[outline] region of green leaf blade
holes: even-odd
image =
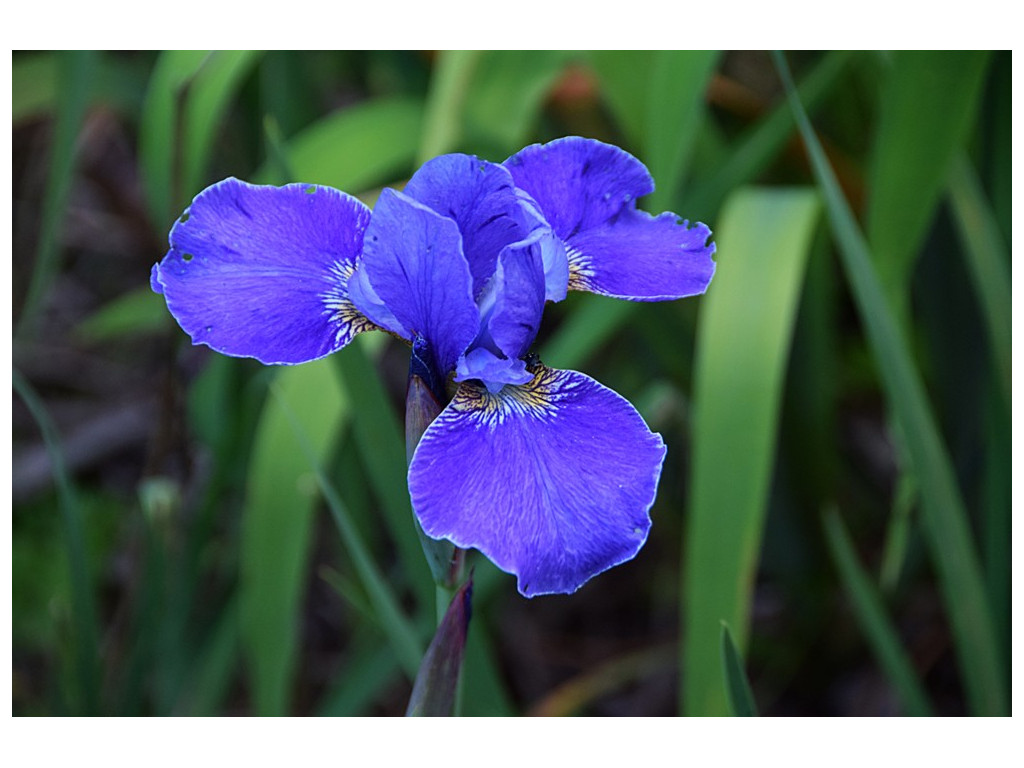
[[[983,585],[980,568],[963,500],[954,478],[952,466],[924,392],[924,388],[893,310],[888,304],[881,280],[874,270],[872,257],[806,114],[796,96],[785,60],[777,53],[776,62],[783,79],[826,206],[848,280],[878,366],[889,403],[901,427],[914,471],[918,474],[922,497],[926,540],[929,544],[957,641],[956,646],[971,708],[977,714],[1000,715],[1008,711],[1004,676],[1000,670],[991,612]]]
[[[310,449],[322,462],[348,405],[342,401],[329,361],[320,361],[279,369],[274,386],[280,398],[270,398],[265,405],[254,441],[241,531],[240,574],[238,594],[243,647],[249,660],[248,671],[255,711],[261,715],[283,715],[289,712],[291,687],[296,672],[299,649],[299,614],[309,558],[316,485],[294,424],[298,424]]]
[[[706,114],[704,94],[721,55],[716,51],[658,51],[655,56],[647,102],[648,117],[644,153],[651,174],[658,182],[655,191],[643,202],[648,210],[657,213],[673,207],[685,176],[693,146]]]
[[[396,546],[404,573],[421,609],[432,605],[435,596],[434,583],[414,527],[415,522],[408,490],[405,446],[401,426],[386,396],[386,391],[371,359],[364,348],[365,337],[357,340],[333,359],[336,372],[352,406],[352,423],[369,482],[383,509],[386,526]]]
[[[872,191],[867,214],[866,233],[875,267],[898,320],[903,322],[907,307],[910,275],[924,236],[938,204],[955,154],[963,147],[980,99],[988,53],[975,51],[901,51],[893,54],[893,65],[883,93],[869,182]]]
[[[752,691],[744,670],[743,661],[739,651],[736,647],[727,624],[722,621],[721,630],[721,651],[723,674],[725,678],[727,695],[730,709],[733,716],[753,717],[758,714]]]
[[[326,185],[354,194],[392,180],[410,169],[417,150],[423,119],[423,102],[407,96],[375,99],[333,113],[318,121],[289,140],[285,147],[289,167],[295,178],[286,180]],[[268,164],[255,173],[258,183],[280,183],[279,170],[272,164]]]
[[[804,189],[751,189],[739,191],[727,201],[716,236],[718,269],[703,303],[698,329],[695,370],[692,481],[684,552],[683,615],[686,629],[682,647],[684,711],[690,714],[719,715],[728,712],[719,651],[720,622],[725,621],[736,630],[742,648],[748,633],[750,604],[773,458],[784,371],[804,272],[821,206],[815,192]]]
[[[897,635],[888,618],[876,589],[867,575],[859,564],[850,538],[837,513],[833,510],[825,515],[826,536],[834,562],[854,607],[858,621],[869,641],[877,659],[902,700],[907,715],[928,716],[933,714],[932,708],[909,659],[900,644]]]
[[[563,51],[496,50],[483,52],[474,72],[465,101],[466,138],[475,144],[480,143],[508,154],[518,151],[529,139],[533,127],[539,118],[544,99],[564,67],[570,54]],[[496,162],[504,158],[492,157]]]
[[[214,142],[230,102],[240,86],[242,81],[259,59],[260,51],[216,51],[205,61],[190,88],[184,114],[184,165],[182,172],[184,195],[190,199],[200,191],[205,184],[204,178],[210,159]]]
[[[182,150],[180,116],[189,83],[202,66],[210,52],[204,51],[164,51],[158,58],[149,80],[139,123],[139,145],[140,167],[152,223],[158,228],[168,226],[181,211],[175,209],[183,202],[180,175],[180,154]]]
[[[59,54],[57,61],[57,115],[50,168],[44,199],[40,233],[31,280],[22,304],[22,309],[18,327],[19,332],[33,325],[44,297],[59,270],[59,239],[74,168],[76,144],[92,92],[92,80],[98,60],[97,53],[86,51],[67,51]]]

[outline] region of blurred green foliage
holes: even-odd
[[[438,153],[463,150],[498,162],[528,143],[576,133],[618,144],[648,164],[659,188],[640,205],[707,222],[715,233],[719,271],[706,297],[663,304],[633,304],[577,294],[549,308],[538,344],[546,364],[583,370],[632,400],[669,447],[649,542],[635,560],[598,577],[574,596],[523,600],[509,577],[478,556],[462,693],[464,714],[728,714],[840,714],[1007,713],[1010,658],[1010,53],[799,53],[783,58],[808,119],[799,132],[776,64],[768,53],[620,52],[190,52],[155,53],[17,53],[13,56],[14,236],[13,706],[15,714],[403,714],[435,609],[405,492],[401,421],[406,360],[392,339],[368,339],[324,364],[276,370],[191,347],[147,285],[174,218],[204,186],[230,175],[264,183],[311,182],[340,187],[372,204],[381,186],[402,184],[420,162]]]

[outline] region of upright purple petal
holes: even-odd
[[[164,295],[170,311],[195,344],[204,344],[227,355],[255,358],[266,364],[294,364],[320,358],[345,346],[357,333],[375,327],[352,305],[347,287],[371,214],[359,200],[334,189],[298,183],[282,187],[255,186],[230,177],[200,193],[169,233],[170,250],[151,272],[151,288]]]
[[[701,223],[693,227],[669,213],[654,217],[636,209],[636,199],[654,191],[653,179],[637,158],[616,147],[594,140],[568,136],[543,145],[531,145],[505,161],[518,187],[531,195],[556,233],[566,244],[569,268],[569,287],[619,298],[648,301],[672,299],[703,293],[714,274],[714,245],[707,243],[711,231]]]
[[[499,567],[518,576],[519,591],[527,597],[549,593],[572,593],[596,574],[634,557],[646,540],[650,526],[649,510],[654,501],[666,447],[625,399],[581,373],[541,368],[531,383],[520,387],[507,386],[495,395],[476,383],[462,383],[454,399],[425,432],[410,464],[409,485],[414,508],[425,532],[435,538],[446,538],[462,548],[478,548]]]
[[[480,331],[469,351],[457,364],[455,381],[481,379],[491,392],[497,392],[506,384],[527,384],[533,377],[521,358],[527,353],[538,332],[545,301],[545,283],[543,245],[544,232],[538,230],[526,240],[508,245],[501,252],[495,273],[485,288],[479,302],[481,321]]]
[[[502,166],[462,154],[448,154],[431,159],[416,172],[405,187],[403,193],[436,212],[455,221],[462,236],[464,253],[469,263],[473,279],[473,296],[477,297],[494,271],[499,254],[506,244],[522,239],[529,234],[521,202],[508,171]]]
[[[524,190],[516,189],[524,204],[524,208],[531,233],[531,237],[536,236],[541,251],[545,284],[545,301],[559,302],[566,298],[569,279],[569,268],[565,245],[546,221],[537,204]]]
[[[622,149],[599,141],[577,137],[566,137],[544,144],[536,144],[526,147],[505,161],[517,187],[527,192],[536,202],[558,236],[566,241],[579,232],[605,223],[638,198],[653,192],[655,183],[644,165]]]
[[[359,263],[375,294],[404,331],[400,334],[410,341],[418,335],[425,339],[441,375],[453,370],[458,359],[478,334],[479,314],[473,298],[470,268],[463,254],[462,240],[456,223],[401,193],[385,188],[378,201],[365,236],[363,256]],[[360,309],[374,318],[375,307],[362,304],[361,293],[354,297]]]
[[[356,261],[355,269],[348,282],[348,293],[352,302],[364,316],[380,328],[391,332],[403,338],[412,339],[412,334],[402,325],[383,301],[377,294],[370,282],[362,258]]]
[[[494,278],[496,293],[493,313],[488,319],[488,329],[496,347],[509,358],[522,357],[529,349],[538,333],[545,302],[545,279],[541,240],[542,234],[538,233],[530,239],[511,244],[502,251]]]

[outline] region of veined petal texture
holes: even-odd
[[[503,166],[463,154],[448,154],[431,159],[417,171],[403,189],[403,193],[437,213],[453,220],[461,233],[464,253],[473,277],[473,297],[477,298],[494,271],[501,250],[508,244],[525,238],[529,233],[527,218],[509,172]]]
[[[496,395],[474,382],[463,383],[452,401],[426,431],[410,463],[409,484],[414,509],[427,535],[478,549],[503,570],[517,575],[519,591],[526,596],[573,592],[593,576],[634,557],[646,540],[651,523],[648,509],[653,505],[666,449],[659,435],[651,432],[630,402],[582,373],[540,367],[529,385],[505,387]]]
[[[569,137],[527,147],[505,161],[517,186],[531,196],[567,248],[570,288],[626,299],[650,301],[674,299],[703,293],[714,274],[714,245],[707,243],[711,231],[701,223],[693,227],[670,213],[653,216],[636,209],[636,199],[652,192],[655,185],[645,166],[633,156],[619,148],[591,139]]]
[[[255,358],[266,364],[294,364],[317,359],[344,347],[357,333],[375,327],[351,304],[347,288],[370,216],[370,210],[358,200],[333,188],[296,183],[282,187],[255,186],[230,177],[204,190],[174,226],[169,234],[170,250],[151,272],[151,287],[165,297],[170,312],[195,344],[205,344],[226,355]]]
[[[530,239],[509,245],[501,253],[494,279],[496,290],[494,309],[488,320],[488,328],[495,345],[509,358],[520,358],[528,351],[539,330],[545,302],[545,280],[542,247],[542,233],[537,232]]]
[[[458,363],[455,380],[481,379],[491,392],[497,392],[506,384],[526,384],[533,378],[522,359],[535,339],[541,321],[545,299],[545,280],[542,244],[543,232],[537,231],[526,240],[511,244],[502,250],[494,277],[488,282],[480,301],[481,329],[469,351]]]
[[[411,341],[418,336],[423,337],[441,376],[453,370],[458,359],[477,335],[479,324],[479,313],[473,298],[471,271],[463,253],[462,239],[455,221],[439,214],[402,193],[386,188],[378,199],[364,242],[364,251],[358,269],[364,270],[376,295],[404,331],[400,335]],[[373,320],[379,307],[362,305],[357,295],[357,306]]]

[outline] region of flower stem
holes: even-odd
[[[421,664],[407,714],[426,714],[431,708],[434,697],[443,702],[442,709],[454,716],[461,714],[462,698],[461,670],[465,639],[469,618],[469,583],[465,583],[465,551],[446,540],[434,540],[424,532],[414,512],[413,520],[435,583],[437,633]],[[444,389],[424,339],[418,338],[413,342],[407,391],[405,423],[407,462],[411,465],[417,446],[426,430],[443,409]],[[461,609],[465,613],[460,636],[452,635],[451,620],[445,622],[450,610],[457,612]],[[453,599],[466,601],[453,606]]]
[[[417,446],[423,434],[443,409],[443,388],[431,362],[431,358],[423,338],[417,338],[413,344],[406,400],[405,429],[407,461],[411,464]],[[461,584],[464,567],[465,553],[447,540],[435,540],[426,535],[414,514],[414,523],[434,580],[437,585],[448,589],[448,599],[438,602],[438,622],[444,614],[452,593]]]

